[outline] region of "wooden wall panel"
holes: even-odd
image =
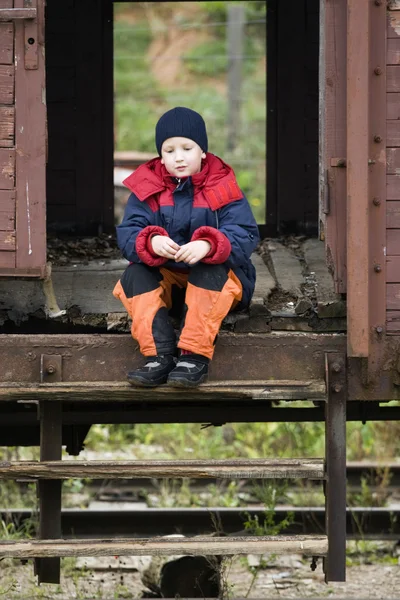
[[[387,67],[387,92],[390,93],[396,92],[400,92],[400,65],[392,65]],[[400,43],[400,38],[399,40],[392,40]]]
[[[14,138],[15,116],[15,112],[14,107],[8,107],[0,106],[0,147],[10,147],[14,145]]]
[[[15,88],[16,106],[15,125],[16,165],[16,225],[18,240],[16,262],[16,267],[21,271],[40,274],[44,272],[46,260],[46,106],[43,100],[45,96],[44,31],[44,10],[45,0],[37,0],[37,22],[32,25],[37,33],[30,57],[26,54],[25,37],[26,24],[19,22],[15,24],[15,55],[22,57],[15,64]],[[14,0],[14,6],[21,9],[24,5],[24,0]]]
[[[386,326],[388,333],[395,333],[400,332],[400,178],[398,174],[400,166],[400,38],[400,12],[388,10],[387,47],[387,156],[387,196],[386,211],[387,245],[386,271],[387,309]]]
[[[388,23],[387,31],[387,35],[388,39],[393,38],[398,38],[400,35],[400,11],[395,10],[391,11],[389,9],[387,17],[388,15],[387,25]]]
[[[0,231],[15,231],[15,191],[0,190]]]
[[[387,120],[387,147],[400,147],[400,121],[396,120]]]
[[[14,66],[0,65],[0,104],[12,105],[14,102]]]
[[[14,45],[13,44],[13,38],[14,32],[12,23],[0,23],[0,64],[7,65],[13,64],[14,57],[13,52]]]
[[[387,202],[386,213],[387,219],[387,223],[386,225],[387,229],[400,229],[400,201],[391,201]]]
[[[400,305],[400,283],[396,284],[392,284],[388,283],[387,286],[387,310],[397,310]]]
[[[387,229],[387,256],[400,256],[400,229]]]
[[[396,311],[397,310],[390,311],[387,311],[387,332],[390,333],[397,333],[400,329],[400,310]]]
[[[399,172],[400,168],[400,148],[388,148],[387,153],[387,173],[390,174],[395,174]]]
[[[15,151],[12,149],[4,149],[0,148],[0,189],[10,189],[14,188],[15,184]]]
[[[388,174],[387,177],[387,200],[400,200],[400,175]]]
[[[400,37],[387,40],[387,65],[400,65]]]
[[[387,95],[387,119],[389,120],[396,119],[400,119],[400,93],[391,93]]]
[[[387,283],[400,283],[400,256],[388,256],[386,261],[387,271]]]
[[[15,251],[15,232],[13,231],[0,231],[0,251]]]

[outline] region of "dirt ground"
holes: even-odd
[[[320,562],[315,571],[311,571],[309,562],[305,562],[298,556],[277,557],[270,566],[261,570],[253,581],[253,576],[245,564],[246,558],[228,559],[225,564],[223,577],[225,592],[223,598],[229,600],[236,598],[334,598],[361,598],[391,599],[400,598],[400,567],[397,559],[391,558],[392,553],[389,547],[386,559],[381,555],[379,561],[372,564],[359,564],[347,567],[347,583],[325,583]],[[75,569],[75,559],[67,559],[63,562],[61,586],[44,584],[39,587],[36,583],[31,562],[25,565],[15,561],[5,560],[0,563],[0,597],[8,600],[45,598],[51,600],[65,600],[75,598],[82,600],[96,600],[132,599],[142,598],[144,588],[139,571],[126,570],[121,558],[120,567],[114,563],[109,570]]]

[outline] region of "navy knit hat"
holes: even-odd
[[[184,137],[192,140],[197,143],[205,153],[208,149],[208,141],[205,122],[200,114],[188,108],[182,107],[177,107],[170,110],[161,116],[156,126],[155,135],[155,140],[158,153],[161,157],[161,148],[164,141],[173,137]]]

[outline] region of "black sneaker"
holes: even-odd
[[[174,368],[176,364],[176,359],[171,355],[159,355],[157,356],[147,357],[145,365],[133,371],[129,372],[127,376],[128,382],[132,385],[146,387],[153,387],[164,384],[167,382],[168,375]]]
[[[195,354],[186,354],[180,356],[175,368],[169,373],[167,384],[173,387],[195,387],[206,380],[208,375],[208,365],[209,359],[203,356]]]

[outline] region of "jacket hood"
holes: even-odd
[[[211,153],[207,153],[206,158],[202,160],[202,170],[191,177],[195,193],[203,192],[210,206],[214,210],[227,203],[242,198],[243,194],[238,186],[233,169],[221,159]],[[141,165],[129,176],[122,183],[135,194],[140,201],[144,201],[148,198],[161,192],[172,192],[176,187],[176,178],[170,175],[161,162],[161,158],[157,157]],[[226,200],[221,204],[221,200],[216,206],[216,190],[224,190],[223,198]]]

